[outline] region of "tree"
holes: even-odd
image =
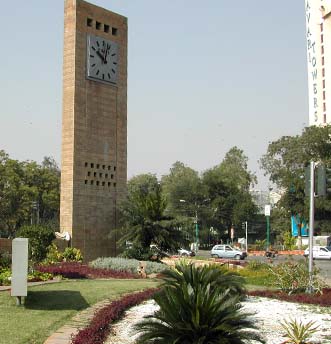
[[[37,217],[40,223],[47,223],[51,222],[55,223],[55,229],[58,222],[60,193],[60,172],[55,162],[52,158],[45,158],[41,166],[34,161],[28,161],[20,162],[10,158],[4,151],[0,151],[0,227],[3,232],[2,235],[13,237],[20,226],[33,222],[37,222]]]
[[[127,199],[121,204],[121,210],[123,225],[121,231],[123,235],[120,241],[120,245],[128,241],[132,243],[134,248],[143,252],[148,252],[151,244],[157,245],[161,250],[168,251],[172,251],[178,248],[184,242],[184,235],[180,228],[180,224],[174,217],[165,215],[165,211],[167,206],[166,200],[162,193],[162,188],[155,176],[150,174],[144,174],[132,178],[128,183],[128,194]]]
[[[22,226],[17,234],[18,237],[29,238],[29,258],[35,262],[41,262],[45,257],[46,259],[47,251],[48,247],[55,238],[54,231],[50,228],[44,226],[36,225],[30,226]]]
[[[188,205],[193,205],[196,203],[200,203],[206,198],[205,191],[200,178],[198,172],[186,166],[182,162],[176,161],[172,166],[168,175],[163,176],[161,181],[163,190],[168,202],[168,211],[173,214],[179,216],[187,216],[183,210],[183,204],[181,204],[181,200],[185,200]]]
[[[223,161],[218,165],[204,172],[202,180],[207,190],[207,194],[211,202],[210,208],[213,209],[213,213],[209,220],[209,226],[216,227],[222,236],[224,232],[229,230],[233,224],[239,230],[241,227],[241,222],[249,220],[257,213],[257,209],[249,192],[249,188],[256,180],[255,175],[248,171],[247,162],[248,160],[241,149],[234,147],[227,152]],[[229,238],[228,233],[223,238]]]
[[[331,125],[323,127],[310,126],[304,129],[301,135],[291,136],[284,136],[268,145],[267,153],[260,160],[261,167],[265,170],[265,174],[270,176],[271,181],[284,191],[283,195],[276,207],[287,210],[283,212],[284,216],[298,215],[302,219],[308,219],[309,199],[305,193],[304,181],[305,167],[310,161],[321,162],[328,165],[331,165]],[[315,218],[320,224],[326,227],[331,224],[326,220],[331,218],[331,201],[327,198],[321,198],[316,200],[315,205]]]

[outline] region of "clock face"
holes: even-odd
[[[118,57],[118,44],[112,41],[97,36],[91,35],[87,35],[87,79],[98,80],[105,82],[115,84],[117,81]]]

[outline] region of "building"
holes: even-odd
[[[305,0],[306,30],[307,53],[308,73],[309,110],[309,125],[322,125],[331,124],[331,100],[331,88],[331,0]]]
[[[253,189],[249,191],[255,204],[258,207],[260,215],[265,213],[265,207],[266,205],[270,205],[272,210],[277,204],[277,203],[281,198],[284,193],[284,191],[280,190],[273,191],[271,188],[269,191],[255,190]]]
[[[127,176],[127,18],[81,0],[65,0],[64,29],[63,90],[61,191],[60,218],[60,229],[62,233],[67,232],[71,235],[71,246],[81,249],[86,261],[101,256],[116,255],[116,240],[114,232],[118,222],[117,206],[120,200],[125,197]]]

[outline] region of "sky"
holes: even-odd
[[[174,162],[179,161],[201,173],[219,164],[230,149],[235,146],[243,150],[248,159],[249,170],[258,176],[258,189],[267,190],[269,182],[260,169],[258,161],[266,152],[269,143],[286,135],[300,135],[304,127],[308,125],[308,95],[305,32],[304,0],[251,1],[199,0],[93,0],[94,4],[125,16],[128,20],[128,178],[141,173],[153,173],[160,177],[168,172]],[[2,2],[0,28],[2,32],[0,62],[1,77],[0,146],[12,159],[42,161],[44,156],[51,156],[61,165],[62,69],[64,0],[17,0]]]

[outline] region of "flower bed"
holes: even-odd
[[[141,278],[137,275],[129,272],[110,270],[112,269],[97,269],[81,263],[75,262],[64,262],[56,264],[48,265],[40,265],[36,267],[36,270],[41,271],[39,272],[49,273],[53,275],[60,275],[66,278],[74,279],[95,278],[120,278],[124,279]]]
[[[322,290],[323,294],[316,294],[298,293],[290,295],[284,292],[279,291],[265,290],[260,290],[252,291],[248,293],[251,296],[257,296],[270,298],[277,299],[285,301],[301,303],[308,304],[312,304],[319,305],[325,307],[331,307],[331,288],[325,288]]]
[[[112,303],[101,309],[97,312],[89,325],[85,328],[79,331],[76,336],[72,339],[71,344],[102,344],[107,337],[110,332],[110,324],[119,319],[124,313],[127,309],[138,304],[152,297],[152,296],[158,289],[149,289],[138,293],[131,294],[123,297],[120,300],[114,301]]]

